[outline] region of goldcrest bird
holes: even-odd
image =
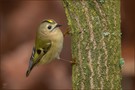
[[[27,71],[26,73],[26,77],[28,77],[31,71],[35,65],[40,64],[46,64],[50,62],[54,59],[56,59],[54,58],[60,59],[60,54],[63,47],[63,35],[59,27],[62,25],[57,24],[55,21],[50,19],[51,20],[46,20],[42,21],[36,34],[36,38],[35,45],[33,49],[33,51],[29,62],[29,66]]]

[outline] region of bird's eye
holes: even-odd
[[[50,29],[53,27],[49,25],[47,28]]]
[[[37,54],[40,54],[41,52],[41,50],[39,48],[37,51]]]

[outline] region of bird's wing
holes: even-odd
[[[32,53],[29,63],[29,65],[28,69],[26,73],[26,77],[29,75],[34,66],[38,63],[39,63],[39,62],[44,55],[48,52],[51,46],[51,41],[47,41],[47,42],[43,44],[45,45],[41,48],[35,48],[34,46]]]

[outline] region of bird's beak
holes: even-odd
[[[53,29],[54,29],[61,26],[63,25],[57,24]],[[53,31],[54,30],[52,30],[52,31]]]
[[[58,27],[62,26],[63,25],[57,24],[55,28]]]

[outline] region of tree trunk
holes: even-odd
[[[71,30],[72,50],[72,58],[76,60],[76,64],[73,65],[72,70],[72,81],[73,89],[76,90],[80,90],[78,89],[85,90],[90,90],[94,89],[94,90],[98,89],[107,90],[117,90],[121,89],[121,70],[120,66],[121,50],[121,42],[120,21],[120,1],[118,0],[80,0],[76,1],[68,0],[63,0],[63,2],[68,21],[68,25],[70,26]]]

